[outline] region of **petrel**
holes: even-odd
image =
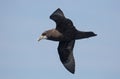
[[[75,70],[75,62],[73,54],[73,50],[75,42],[75,40],[86,38],[92,37],[98,35],[91,31],[86,32],[84,31],[80,31],[76,29],[71,20],[65,17],[64,14],[60,8],[57,9],[57,10],[53,12],[50,16],[50,20],[51,19],[56,22],[56,28],[48,30],[42,33],[38,40],[39,42],[41,39],[45,39],[54,41],[58,41],[59,43],[57,50],[58,48],[58,52],[60,60],[66,69],[70,72],[74,74]]]

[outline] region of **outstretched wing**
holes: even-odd
[[[63,27],[63,25],[68,26],[72,26],[73,28],[73,24],[72,21],[64,16],[64,14],[60,8],[59,8],[53,12],[50,16],[50,20],[51,19],[56,22],[57,26],[59,26]],[[62,23],[62,24],[61,25],[61,23]]]
[[[76,72],[75,71],[75,62],[73,54],[73,51],[75,40],[71,40],[73,41],[65,41],[59,42],[58,51],[60,59],[65,68],[72,73]]]
[[[56,23],[56,21],[60,21],[64,19],[65,19],[65,18],[64,14],[60,8],[57,9],[57,10],[53,12],[50,16],[50,19],[54,20]]]
[[[64,14],[61,9],[58,8],[56,11],[51,14],[50,18],[54,21],[56,22],[56,30],[57,30],[61,33],[67,38],[71,40],[74,38],[76,29],[73,24],[71,20],[66,18],[64,15]],[[71,37],[71,35],[72,35],[72,36]]]

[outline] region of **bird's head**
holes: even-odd
[[[42,33],[38,40],[39,41],[43,39],[52,40],[53,41],[57,41],[63,37],[62,35],[58,30],[54,29],[49,29],[51,30],[48,30]]]
[[[38,41],[42,40],[43,39],[47,39],[48,37],[48,36],[47,32],[43,32],[39,38]]]

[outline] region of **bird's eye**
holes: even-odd
[[[44,36],[47,34],[45,33],[41,34]]]

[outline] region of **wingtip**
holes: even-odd
[[[75,69],[74,71],[69,71],[73,74],[75,74]]]
[[[54,20],[58,18],[58,16],[61,17],[65,17],[63,11],[59,8],[53,12],[50,16],[50,19]],[[57,16],[57,17],[56,18],[56,16]]]
[[[61,10],[59,7],[57,10]]]
[[[73,58],[72,57],[71,62],[69,62],[63,63],[64,67],[71,73],[74,74],[75,72],[75,62]]]
[[[75,74],[75,68],[70,69],[66,68],[70,73]]]

